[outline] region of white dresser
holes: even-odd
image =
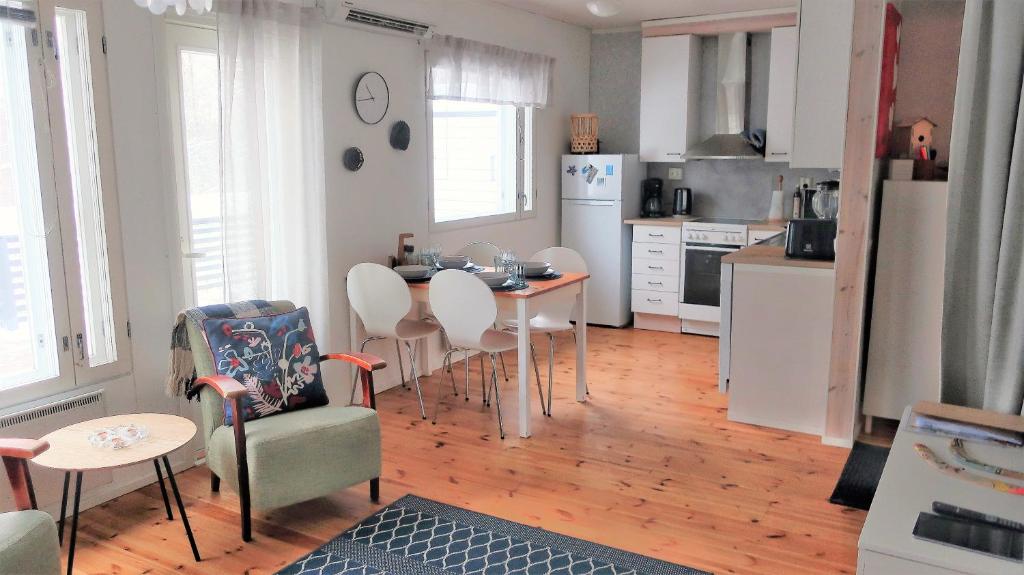
[[[681,237],[681,226],[683,218],[669,220],[663,225],[656,225],[657,220],[651,220],[652,226],[646,223],[633,225],[631,296],[631,308],[634,315],[634,324],[636,328],[680,333],[679,300]]]

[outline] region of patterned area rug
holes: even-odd
[[[520,574],[527,575],[563,574],[568,575],[710,575],[705,572],[573,538],[414,496],[407,495],[346,531],[322,547],[281,571],[277,575],[475,574],[488,575]]]

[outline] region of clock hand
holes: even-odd
[[[366,98],[357,99],[357,102],[370,101],[375,101],[375,98],[372,97]]]

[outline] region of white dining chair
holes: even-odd
[[[492,243],[484,241],[470,242],[457,251],[457,255],[463,255],[469,257],[474,264],[486,267],[494,266],[494,260],[501,253],[501,249],[496,245]],[[498,357],[501,365],[503,376],[506,382],[509,381],[507,370],[505,366],[503,354],[499,354]],[[484,369],[483,357],[481,354],[480,359],[480,363],[482,378]],[[500,327],[504,318],[499,318],[496,326]],[[468,388],[467,389],[466,400],[469,401]]]
[[[530,319],[530,331],[546,334],[549,341],[547,410],[543,409],[544,399],[542,395],[542,410],[547,416],[551,417],[555,345],[555,334],[563,332],[572,332],[575,341],[575,327],[573,323],[575,313],[576,295],[565,290],[557,290],[548,297],[538,301],[537,315]],[[552,247],[537,252],[531,257],[531,261],[541,261],[550,263],[552,268],[560,273],[588,273],[586,262],[579,253],[569,248],[561,247]],[[515,320],[507,320],[503,323],[513,330],[517,328]]]
[[[347,291],[350,304],[363,323],[366,335],[359,347],[361,353],[369,342],[377,340],[395,339],[399,360],[400,376],[404,387],[405,375],[402,360],[401,344],[405,345],[410,362],[412,376],[419,403],[422,418],[426,419],[425,410],[416,362],[416,353],[421,340],[439,331],[441,327],[438,323],[422,320],[405,319],[413,305],[408,285],[402,277],[390,268],[374,263],[359,263],[348,272]],[[356,385],[353,389],[353,402]]]
[[[489,355],[491,366],[491,391],[483,389],[485,404],[489,404],[489,398],[492,392],[496,402],[500,437],[504,440],[504,435],[497,375],[496,354],[518,348],[515,334],[493,328],[497,315],[497,307],[493,293],[490,288],[474,275],[455,270],[443,270],[431,278],[428,297],[432,311],[445,330],[452,347],[445,355],[449,362],[452,353],[477,351]],[[439,379],[437,402],[433,421],[436,422],[441,400],[443,382]]]
[[[492,243],[480,241],[467,244],[455,253],[458,255],[468,256],[474,264],[487,267],[494,265],[494,258],[500,254],[500,248]]]

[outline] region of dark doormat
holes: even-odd
[[[855,442],[838,482],[829,500],[831,503],[864,510],[869,509],[880,480],[890,449],[861,442]]]

